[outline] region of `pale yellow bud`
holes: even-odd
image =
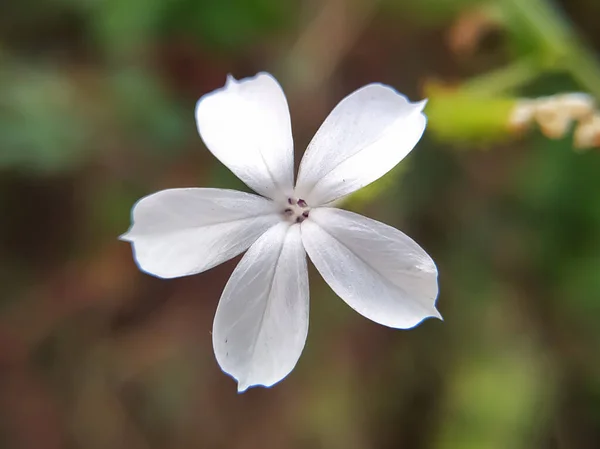
[[[530,125],[533,120],[536,108],[536,100],[521,99],[516,102],[510,113],[508,126],[511,132],[522,132],[529,128]]]
[[[538,100],[535,110],[535,118],[543,134],[548,137],[554,139],[562,138],[568,131],[572,121],[569,111],[562,107],[560,103],[556,101],[555,97],[548,97]]]
[[[583,93],[568,93],[566,94],[557,95],[553,97],[557,103],[557,107],[563,110],[574,120],[580,120],[594,114],[596,106],[595,101],[590,95]]]
[[[596,147],[600,147],[600,114],[595,114],[580,122],[574,133],[574,146],[578,149],[587,149]]]

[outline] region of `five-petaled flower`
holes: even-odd
[[[221,368],[237,380],[239,392],[255,385],[271,386],[289,374],[298,361],[307,337],[309,317],[309,294],[306,253],[333,291],[360,314],[380,324],[395,328],[412,328],[427,317],[441,317],[434,306],[438,292],[436,265],[426,252],[409,237],[392,227],[356,214],[333,207],[333,202],[375,181],[399,163],[414,147],[424,132],[427,120],[422,112],[425,102],[412,103],[387,85],[371,84],[356,91],[340,102],[327,118],[310,143],[303,157],[295,185],[292,133],[287,101],[277,81],[266,72],[240,81],[229,76],[224,87],[202,97],[196,106],[196,119],[199,132],[209,150],[246,184],[262,196],[231,190],[200,188],[169,189],[144,197],[132,208],[132,228],[121,238],[132,243],[137,264],[143,271],[161,278],[173,278],[203,272],[247,250],[225,287],[216,312],[212,335],[215,354]]]

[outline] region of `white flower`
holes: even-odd
[[[162,278],[172,278],[203,272],[247,250],[225,287],[217,309],[212,332],[215,355],[221,368],[237,380],[239,392],[255,385],[271,386],[289,374],[298,361],[306,340],[309,320],[309,291],[305,251],[332,290],[360,314],[378,323],[395,328],[412,328],[427,317],[441,317],[434,306],[438,291],[436,266],[430,257],[410,238],[394,228],[354,213],[331,207],[332,202],[373,182],[398,164],[413,148],[424,132],[426,118],[422,112],[425,102],[412,103],[387,85],[371,84],[359,89],[340,102],[323,123],[304,154],[295,186],[293,144],[288,106],[282,89],[272,75],[262,73],[239,81],[229,76],[225,87],[204,96],[197,102],[196,117],[199,133],[211,152],[260,196],[231,190],[194,188],[164,190],[141,199],[132,210],[132,227],[122,238],[132,243],[136,260],[141,270]]]

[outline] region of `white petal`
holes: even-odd
[[[315,266],[336,294],[362,315],[378,323],[395,328],[412,328],[427,317],[441,317],[435,307],[435,301],[438,293],[437,270],[433,261],[418,244],[397,229],[354,213],[334,208],[320,208],[311,210],[309,219],[303,222],[301,226],[304,247]]]
[[[312,206],[325,204],[364,187],[385,174],[401,161],[414,147],[424,132],[427,117],[421,112],[426,102],[411,103],[403,96],[390,87],[379,84],[370,84],[356,91],[340,102],[329,115],[310,143],[301,162],[296,189],[296,196],[305,200]]]
[[[309,295],[306,259],[300,236],[300,226],[282,223],[270,229],[251,246],[236,268],[226,286],[218,306],[213,327],[213,345],[217,360],[222,369],[238,380],[238,391],[243,391],[253,385],[271,386],[289,374],[296,364],[304,347],[308,330]]]
[[[132,210],[132,225],[129,231],[120,238],[133,243],[135,258],[141,270],[162,278],[170,278],[199,273],[215,266],[233,257],[247,249],[262,233],[281,220],[273,202],[259,196],[232,190],[190,188],[164,190],[143,198],[136,203]]]
[[[201,97],[196,106],[196,118],[198,130],[208,149],[225,165],[250,187],[257,192],[272,199],[278,199],[291,193],[293,186],[293,144],[289,111],[285,95],[276,80],[269,73],[260,73],[254,77],[237,81],[229,75],[225,86]]]

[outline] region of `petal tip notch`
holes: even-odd
[[[130,236],[131,231],[129,230],[119,236],[118,239],[118,240],[126,242],[132,242],[132,238]]]
[[[237,389],[237,393],[240,394],[241,394],[247,391],[247,390],[251,385],[245,382],[239,381],[238,382]]]
[[[238,84],[238,80],[231,74],[227,74],[226,79],[225,87],[229,87],[234,84]]]
[[[428,103],[428,99],[424,99],[420,101],[414,103],[415,107],[416,105],[421,113],[424,109]]]

